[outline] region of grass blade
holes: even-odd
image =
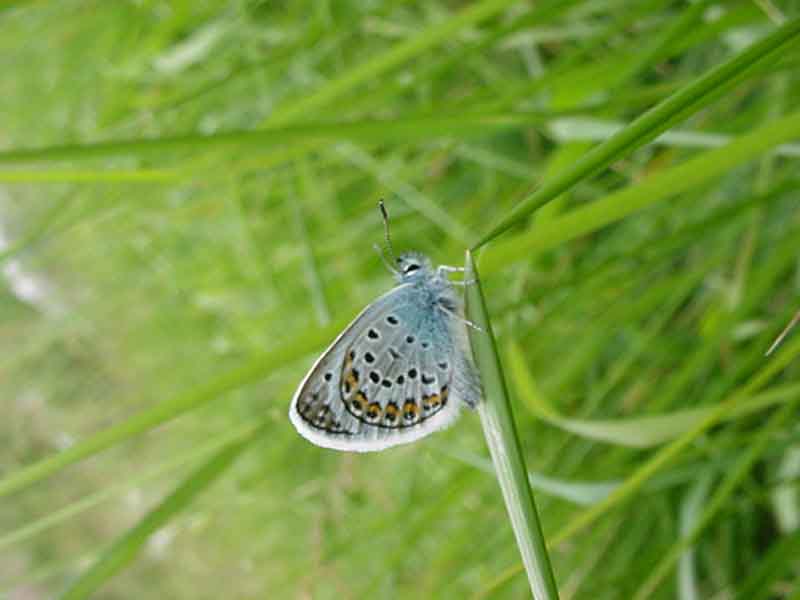
[[[654,175],[641,182],[613,193],[600,200],[573,210],[521,236],[495,244],[487,252],[485,257],[486,269],[495,269],[520,257],[528,258],[531,252],[553,247],[606,226],[661,200],[669,198],[709,180],[723,175],[735,167],[758,157],[771,148],[800,136],[800,113],[795,113],[770,122],[736,139],[723,147],[705,152],[683,163]]]
[[[514,4],[514,0],[484,0],[423,31],[407,40],[351,68],[341,76],[328,82],[315,92],[301,99],[287,103],[286,108],[277,111],[268,118],[267,123],[285,123],[310,114],[363,84],[376,79],[385,73],[430,49],[452,39],[458,31],[487,19]]]
[[[558,598],[558,592],[552,571],[528,478],[528,474],[510,406],[505,383],[478,275],[471,253],[466,254],[467,279],[474,280],[474,285],[467,286],[466,307],[467,318],[483,330],[469,332],[477,367],[481,375],[484,392],[484,399],[479,406],[478,411],[517,542],[527,573],[533,595],[538,600],[552,600]]]
[[[708,416],[714,409],[713,405],[677,410],[664,414],[605,419],[583,419],[568,417],[554,410],[549,402],[543,398],[525,362],[523,354],[518,344],[511,342],[506,347],[506,355],[509,372],[518,396],[535,415],[550,424],[585,439],[634,448],[646,448],[656,446],[676,438]],[[790,384],[775,387],[746,399],[726,416],[725,420],[735,420],[778,404],[789,402],[800,395],[800,384]]]
[[[14,544],[18,544],[61,524],[78,515],[112,498],[120,496],[137,486],[184,466],[188,463],[196,463],[223,447],[252,433],[257,425],[250,424],[236,428],[233,432],[216,437],[209,442],[193,448],[189,451],[175,456],[151,469],[128,478],[122,483],[111,485],[90,494],[62,508],[54,510],[33,522],[28,523],[0,536],[0,552],[5,551]]]
[[[660,450],[631,474],[621,485],[616,488],[604,499],[579,514],[553,536],[548,542],[552,545],[559,544],[573,538],[579,533],[594,523],[603,515],[626,502],[643,488],[643,486],[687,449],[697,438],[738,409],[745,398],[764,386],[779,372],[800,354],[800,338],[785,348],[783,352],[767,364],[726,400],[713,408],[704,418],[681,436]],[[492,586],[481,591],[484,595],[519,572],[519,567],[515,566],[505,571],[492,582]],[[787,410],[795,404],[791,403],[783,406],[780,410]]]
[[[682,501],[680,509],[680,520],[681,534],[685,536],[699,519],[702,507],[707,498],[709,490],[713,482],[713,473],[707,472],[701,475],[697,482],[692,485]],[[688,546],[681,555],[678,570],[678,599],[683,600],[699,600],[700,598],[697,588],[697,558],[694,546]]]
[[[334,326],[322,329],[310,338],[303,337],[296,343],[255,359],[196,388],[174,397],[138,414],[119,424],[99,432],[59,453],[22,468],[0,481],[0,497],[11,494],[40,481],[73,464],[142,433],[216,398],[227,392],[263,377],[273,369],[300,358],[322,344],[344,326],[337,322]]]
[[[769,597],[773,591],[772,582],[791,570],[791,566],[800,554],[800,528],[783,537],[771,547],[760,562],[754,566],[753,571],[740,588],[734,600],[762,600]]]
[[[798,342],[790,346],[774,360],[769,363],[725,401],[716,406],[704,419],[668,445],[660,450],[648,461],[639,468],[614,492],[604,501],[581,514],[555,535],[554,544],[573,537],[610,509],[631,497],[654,475],[665,466],[669,464],[695,440],[703,433],[721,421],[731,412],[737,409],[743,399],[762,387],[800,353],[800,339]]]
[[[780,57],[781,50],[796,40],[800,32],[800,18],[787,23],[729,61],[719,66],[669,97],[639,117],[627,127],[591,150],[570,169],[557,175],[523,200],[476,244],[473,249],[484,245],[581,180],[588,177],[649,141],[679,121],[684,119],[704,106],[716,97],[720,90],[731,84],[748,69],[759,62]]]
[[[685,549],[695,543],[703,532],[717,517],[732,494],[742,485],[744,480],[752,471],[756,463],[763,455],[779,430],[786,423],[796,410],[798,397],[794,397],[792,401],[782,407],[771,416],[761,428],[747,449],[729,470],[706,504],[698,521],[686,536],[677,541],[653,569],[650,575],[641,586],[635,596],[635,600],[645,600],[651,597],[678,560]]]
[[[245,448],[263,432],[263,428],[259,428],[244,439],[232,443],[223,448],[207,462],[191,474],[178,488],[151,511],[135,526],[122,536],[82,575],[68,588],[61,600],[77,600],[89,597],[107,581],[135,559],[149,538],[173,517],[191,503],[194,498],[212,484],[220,475],[226,471]]]
[[[422,140],[445,136],[468,136],[544,122],[546,115],[536,112],[514,113],[480,113],[466,114],[456,117],[442,114],[391,120],[368,120],[346,123],[315,123],[250,130],[235,130],[212,134],[192,134],[144,139],[135,139],[0,151],[0,165],[37,161],[92,159],[106,159],[117,156],[140,156],[159,152],[192,151],[229,148],[240,146],[283,149],[286,145],[299,143],[352,141],[384,143],[388,140],[403,141]],[[175,178],[180,171],[162,170],[145,172],[153,180]]]

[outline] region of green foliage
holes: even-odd
[[[312,597],[317,598],[522,597],[531,592],[520,557],[543,592],[566,598],[791,598],[799,578],[800,476],[800,331],[792,331],[773,354],[764,354],[800,306],[800,3],[776,0],[463,2],[69,2],[12,2],[0,9],[0,398],[0,595],[126,598]],[[311,361],[354,314],[392,282],[371,246],[382,238],[376,200],[386,197],[396,247],[424,250],[438,263],[457,264],[472,246],[482,289],[470,288],[470,317],[496,336],[472,335],[489,397],[479,416],[467,411],[456,426],[416,444],[366,456],[317,449],[297,436],[286,416],[290,396]],[[495,478],[480,421],[510,459]]]

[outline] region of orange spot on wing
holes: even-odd
[[[349,389],[355,388],[357,385],[359,380],[357,372],[353,369],[351,369],[346,372],[345,378],[345,382],[349,387]]]
[[[408,420],[416,419],[419,409],[416,403],[412,400],[406,400],[403,407],[404,418]]]
[[[367,410],[367,414],[370,419],[375,419],[379,418],[382,412],[380,406],[377,402],[374,402],[369,405]]]
[[[351,401],[351,406],[354,411],[361,413],[366,409],[368,400],[366,395],[360,390],[356,392],[354,399]]]

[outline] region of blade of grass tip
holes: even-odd
[[[242,451],[264,431],[263,425],[244,439],[232,443],[226,446],[195,471],[171,494],[152,510],[136,525],[114,542],[109,549],[100,556],[97,561],[70,586],[62,596],[62,600],[77,600],[91,597],[103,584],[134,560],[150,537],[190,503],[197,495],[207,488],[222,474],[229,468]]]
[[[505,383],[478,275],[471,253],[466,253],[466,278],[474,282],[466,287],[466,315],[481,331],[470,328],[469,335],[477,368],[480,374],[484,391],[484,399],[479,403],[478,411],[517,542],[535,600],[551,600],[559,598],[528,477],[528,474],[510,406]]]
[[[40,481],[73,464],[140,434],[233,390],[265,376],[275,369],[301,358],[324,344],[346,325],[347,321],[337,321],[334,325],[321,329],[311,329],[307,334],[297,337],[298,341],[253,359],[240,367],[218,376],[207,382],[143,411],[123,422],[99,432],[59,453],[22,468],[0,481],[0,497],[11,494]]]
[[[591,150],[571,168],[552,178],[520,202],[474,246],[473,250],[487,243],[529,215],[535,210],[567,190],[583,179],[592,175],[621,157],[641,146],[681,120],[684,120],[714,98],[721,88],[733,82],[744,72],[757,63],[780,57],[782,48],[794,41],[800,33],[800,18],[783,25],[730,60],[715,68],[692,83],[676,92],[636,119],[631,124]]]

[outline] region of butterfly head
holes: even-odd
[[[432,263],[427,257],[420,253],[416,252],[405,252],[396,258],[397,270],[397,275],[400,282],[407,283],[421,280],[430,277],[434,274]]]

